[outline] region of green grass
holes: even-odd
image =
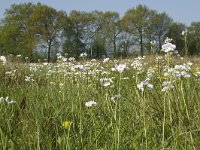
[[[146,59],[137,61],[137,63],[133,64],[134,59],[112,61],[105,63],[101,61],[94,62],[86,61],[49,64],[47,65],[42,64],[8,63],[5,66],[1,65],[0,74],[1,78],[0,83],[0,97],[6,98],[8,96],[10,100],[16,100],[16,103],[9,104],[3,100],[0,103],[0,148],[4,150],[11,149],[59,149],[108,150],[113,149],[117,150],[152,149],[200,149],[200,76],[195,76],[197,63],[192,65],[192,69],[186,71],[190,77],[186,78],[185,77],[175,78],[171,72],[168,76],[164,76],[165,71],[168,67],[165,60],[155,61],[155,57],[151,62],[147,57]],[[138,89],[137,85],[146,79],[149,66],[155,71],[150,78],[149,83],[153,84],[153,89],[149,89],[145,86],[143,91]],[[126,64],[127,68],[121,74],[116,71],[111,71],[111,68],[115,68],[115,64]],[[162,83],[165,81],[172,81],[174,88],[162,92]],[[107,87],[101,86],[100,78],[112,78],[113,83]],[[92,100],[97,101],[97,105],[89,107],[85,107],[85,102]],[[172,69],[177,64],[183,64],[184,60],[177,59],[170,64]],[[83,64],[87,69],[83,70],[73,66]],[[122,95],[113,102],[112,97],[118,94]],[[64,127],[62,124],[66,121],[70,122],[70,126]],[[142,65],[141,70],[136,67],[140,61]],[[25,76],[31,77],[30,81],[25,81]]]

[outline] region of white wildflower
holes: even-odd
[[[6,101],[8,104],[9,100],[9,98],[8,95],[5,99],[5,103]]]
[[[186,36],[187,34],[187,30],[183,31],[182,31],[181,35]]]
[[[165,40],[165,43],[169,43],[173,40],[172,39],[167,37]]]
[[[0,103],[4,101],[4,98],[2,97],[0,97]]]
[[[62,62],[67,62],[67,58],[63,57],[62,60]]]
[[[86,70],[84,69],[86,68],[82,65],[74,65],[73,68],[76,69],[80,69],[82,71]]]
[[[20,58],[22,57],[22,55],[18,55],[15,57]]]
[[[138,84],[137,83],[137,88],[142,91],[144,91],[145,86],[146,87],[150,90],[153,89],[154,85],[153,87],[153,84],[149,83],[150,79],[148,77],[147,79]]]
[[[124,98],[120,95],[122,94],[119,94],[115,95],[111,97],[111,101],[115,102],[116,99],[120,99]]]
[[[144,83],[142,82],[138,84],[137,83],[137,88],[142,91],[144,91]]]
[[[87,53],[81,53],[79,57],[83,58],[87,57]]]
[[[151,83],[147,84],[147,88],[149,89],[153,89],[154,85],[153,87],[153,84],[149,84]]]
[[[173,86],[172,83],[169,81],[164,81],[162,84],[162,88],[163,86],[162,91],[166,91],[170,89],[173,89],[174,88],[174,84]]]
[[[27,76],[25,76],[25,80],[26,82],[30,82],[31,81],[31,77]]]
[[[16,101],[14,100],[12,100],[6,103],[11,104],[16,103]]]
[[[111,78],[101,78],[100,81],[101,86],[106,87],[110,86],[114,83],[113,82]]]
[[[0,62],[4,63],[2,64],[5,65],[7,61],[5,56],[0,56]]]
[[[163,44],[162,47],[162,51],[166,52],[164,53],[174,52],[176,48],[176,45],[175,45],[171,43],[165,43],[167,44]]]
[[[96,106],[97,104],[97,102],[96,102],[92,100],[93,101],[89,101],[85,103],[86,108],[87,107]]]
[[[113,72],[117,70],[115,68],[111,68],[111,72],[112,70]]]
[[[150,78],[154,76],[155,74],[155,70],[154,72],[153,68],[149,67],[147,73],[147,77]]]
[[[14,100],[10,100],[8,96],[4,99],[3,97],[0,98],[0,102],[4,102],[3,101],[7,103],[8,104],[12,104],[17,102]]]
[[[103,63],[106,63],[110,61],[110,59],[109,58],[105,58],[103,61]]]
[[[120,65],[115,65],[115,69],[120,73],[121,73],[125,70],[124,69],[128,68],[126,66],[126,64],[118,64]]]
[[[74,57],[70,57],[68,60],[68,61],[73,62],[75,61],[75,58]]]
[[[96,62],[96,59],[91,59],[91,62]]]

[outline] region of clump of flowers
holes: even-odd
[[[112,86],[113,82],[111,78],[101,78],[100,81],[101,86],[105,87]]]
[[[29,76],[25,76],[25,81],[28,82],[33,82],[36,81]]]
[[[137,83],[137,88],[142,91],[144,91],[144,88],[147,87],[149,89],[153,89],[154,86],[152,86],[154,85],[149,82],[150,80],[148,77],[147,79],[138,84]]]
[[[162,84],[162,90],[163,92],[169,90],[169,89],[173,89],[174,87],[174,86],[171,81],[164,81]]]
[[[182,31],[181,35],[186,36],[187,36],[187,30],[183,31]]]
[[[65,121],[62,123],[62,127],[65,129],[69,128],[71,126],[72,122],[70,121]]]
[[[81,53],[79,57],[82,58],[86,58],[87,57],[87,53]]]
[[[134,60],[131,64],[131,68],[132,66],[134,70],[135,69],[137,72],[137,74],[140,74],[143,70],[143,62],[142,61],[146,58],[144,57],[136,57],[138,58],[134,58]]]
[[[196,77],[200,76],[200,66],[199,66],[195,68],[195,70],[194,74]]]
[[[0,97],[0,103],[4,102],[8,104],[12,104],[16,103],[16,101],[11,99],[7,96],[6,98],[2,97]]]
[[[164,71],[164,76],[167,77],[172,77],[173,79],[177,79],[182,77],[187,78],[188,78],[192,75],[190,75],[191,67],[192,63],[185,63],[182,65],[175,65],[174,68],[166,68]]]
[[[121,73],[127,68],[126,64],[118,64],[120,65],[115,65],[115,69],[120,73]]]
[[[70,57],[68,60],[68,61],[73,62],[75,61],[75,58],[74,57]]]
[[[93,100],[86,102],[85,105],[86,107],[90,107],[98,105],[96,104],[98,103]]]
[[[110,61],[110,59],[109,58],[105,58],[103,61],[103,63],[106,63]]]
[[[162,50],[160,50],[166,53],[175,52],[176,47],[177,46],[171,43],[172,39],[171,39],[167,37],[165,41],[165,44],[162,45]]]
[[[111,101],[115,102],[115,100],[122,99],[123,99],[122,95],[121,94],[117,94],[111,97]]]
[[[150,78],[154,77],[155,73],[154,69],[151,67],[149,67],[147,71],[147,77]]]
[[[7,61],[5,56],[0,56],[0,63],[1,61],[3,65],[5,65]]]

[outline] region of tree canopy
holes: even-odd
[[[107,57],[111,56],[126,55],[129,53],[140,52],[141,57],[146,53],[152,53],[152,43],[154,43],[154,51],[159,53],[162,45],[166,37],[172,38],[178,49],[182,55],[184,52],[184,41],[181,31],[188,30],[188,41],[189,54],[199,54],[200,50],[199,34],[200,22],[194,22],[188,27],[183,24],[174,22],[166,13],[158,13],[157,11],[149,9],[147,6],[139,5],[130,9],[120,18],[119,13],[117,12],[108,11],[104,12],[95,10],[91,12],[78,11],[74,10],[67,15],[67,13],[63,11],[59,11],[49,6],[39,3],[35,4],[31,3],[22,3],[20,4],[14,4],[10,6],[10,8],[5,10],[4,17],[0,23],[0,55],[7,55],[11,54],[16,55],[21,55],[25,57],[29,57],[33,62],[39,58],[44,58],[48,60],[48,62],[55,60],[56,56],[56,53],[66,53],[70,56],[78,58],[80,54],[84,52],[88,54],[88,57],[95,58],[101,58],[103,55]]]

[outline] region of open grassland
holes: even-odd
[[[184,59],[172,57],[166,59],[164,56],[154,56],[146,58],[137,58],[118,60],[112,60],[106,59],[101,61],[91,60],[87,60],[75,61],[71,58],[67,59],[61,56],[57,63],[10,63],[0,64],[0,149],[6,150],[9,149],[45,149],[47,150],[54,149],[101,150],[109,150],[113,149],[117,150],[148,149],[200,149],[200,63],[199,58],[190,58]]]

